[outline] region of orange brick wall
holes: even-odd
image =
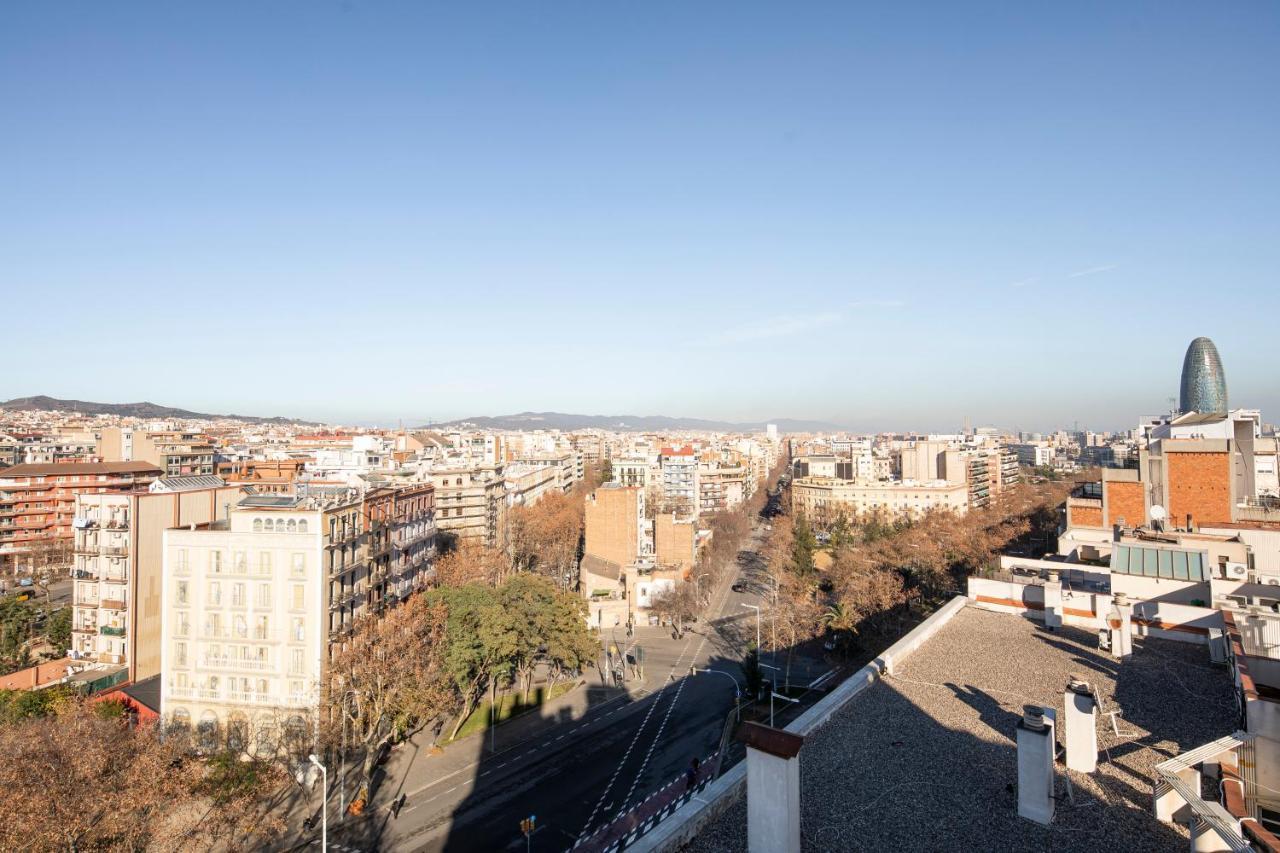
[[[1068,525],[1075,527],[1103,527],[1102,507],[1073,505],[1068,502]]]
[[[1145,523],[1146,513],[1143,484],[1139,482],[1104,481],[1108,517],[1107,525],[1115,525],[1122,517],[1128,526],[1133,527]]]
[[[1166,477],[1169,499],[1168,511],[1170,522],[1177,526],[1185,525],[1189,513],[1197,526],[1215,522],[1230,522],[1232,517],[1230,498],[1230,460],[1227,453],[1191,452],[1165,453]]]
[[[625,566],[634,561],[638,553],[639,520],[637,515],[639,489],[631,487],[617,488],[601,488],[588,497],[585,507],[585,553]]]

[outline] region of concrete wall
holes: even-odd
[[[882,666],[888,672],[938,632],[952,617],[970,603],[965,596],[957,596],[889,648],[875,661],[861,668],[785,728],[790,732],[806,736],[827,722],[833,714],[878,681]],[[746,793],[747,764],[744,760],[730,769],[699,795],[626,849],[639,853],[654,851],[675,851],[698,835],[701,829]],[[803,748],[798,761],[804,762]]]

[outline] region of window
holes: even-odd
[[[190,630],[189,613],[186,611],[177,611],[176,636],[185,637],[189,635]]]
[[[264,525],[265,532],[274,532],[274,520],[269,518],[265,520]]]
[[[223,565],[222,552],[219,550],[214,550],[209,554],[210,564],[210,569],[211,573],[218,574],[222,572]]]
[[[176,569],[180,572],[187,572],[189,567],[188,558],[188,550],[184,548],[176,550]]]
[[[255,622],[254,639],[265,640],[269,639],[269,626],[268,617],[264,615],[256,618]]]
[[[245,585],[242,583],[235,583],[232,587],[232,593],[231,602],[232,606],[244,606],[247,602],[245,595]]]
[[[308,524],[306,519],[299,519],[297,525],[297,533],[308,533]]]
[[[179,642],[174,644],[174,650],[175,666],[187,666],[187,644],[184,642]]]
[[[305,605],[305,586],[301,584],[293,584],[291,587],[291,609],[298,610],[304,609]]]
[[[216,581],[211,581],[209,584],[209,600],[211,604],[216,606],[221,604],[221,590],[220,583]]]
[[[259,518],[254,518],[252,525],[253,533],[262,532],[263,528],[263,521]]]
[[[234,570],[238,573],[242,574],[247,573],[247,554],[243,551],[236,551],[234,554]]]
[[[301,642],[305,640],[305,624],[303,619],[295,617],[292,621],[291,640]]]
[[[267,575],[271,574],[272,568],[271,552],[261,552],[259,555],[258,568],[259,574]]]
[[[270,606],[270,584],[266,583],[260,583],[257,587],[257,594],[256,605],[260,608],[266,608]]]
[[[302,675],[304,672],[304,651],[301,649],[292,649],[290,652],[290,660],[289,673],[292,675]]]
[[[302,553],[293,553],[291,556],[291,573],[296,576],[300,576],[305,574],[306,556]],[[332,560],[332,552],[330,552],[330,560]]]
[[[234,620],[235,636],[242,639],[247,638],[248,634],[246,618],[242,615],[237,615]]]
[[[179,606],[188,604],[188,582],[184,580],[180,580],[176,582],[175,594],[176,592],[176,602]]]

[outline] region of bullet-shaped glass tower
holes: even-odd
[[[1208,337],[1199,337],[1192,341],[1186,352],[1181,376],[1180,409],[1184,413],[1193,411],[1201,414],[1226,416],[1228,401],[1224,372],[1220,356],[1213,342]]]

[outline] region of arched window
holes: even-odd
[[[218,742],[219,723],[216,714],[212,711],[205,711],[200,720],[196,733],[197,744],[201,749],[208,750],[216,749]]]
[[[266,532],[274,532],[274,520],[270,518],[266,519],[264,524],[264,528]]]
[[[287,528],[289,533],[295,533],[297,529],[297,524],[295,519],[289,519],[287,523]]]
[[[306,519],[299,519],[297,525],[297,532],[302,533],[306,533],[308,532]]]
[[[179,707],[174,709],[170,712],[168,729],[175,734],[182,734],[189,733],[191,722],[190,712],[184,708]]]
[[[253,532],[262,532],[263,528],[263,522],[261,518],[255,518],[253,521]]]
[[[272,718],[265,714],[259,716],[255,722],[254,731],[254,750],[256,757],[262,759],[272,757],[276,752],[275,732]]]
[[[233,712],[228,717],[226,732],[226,745],[228,750],[235,753],[239,753],[247,750],[249,743],[249,721],[243,713]]]

